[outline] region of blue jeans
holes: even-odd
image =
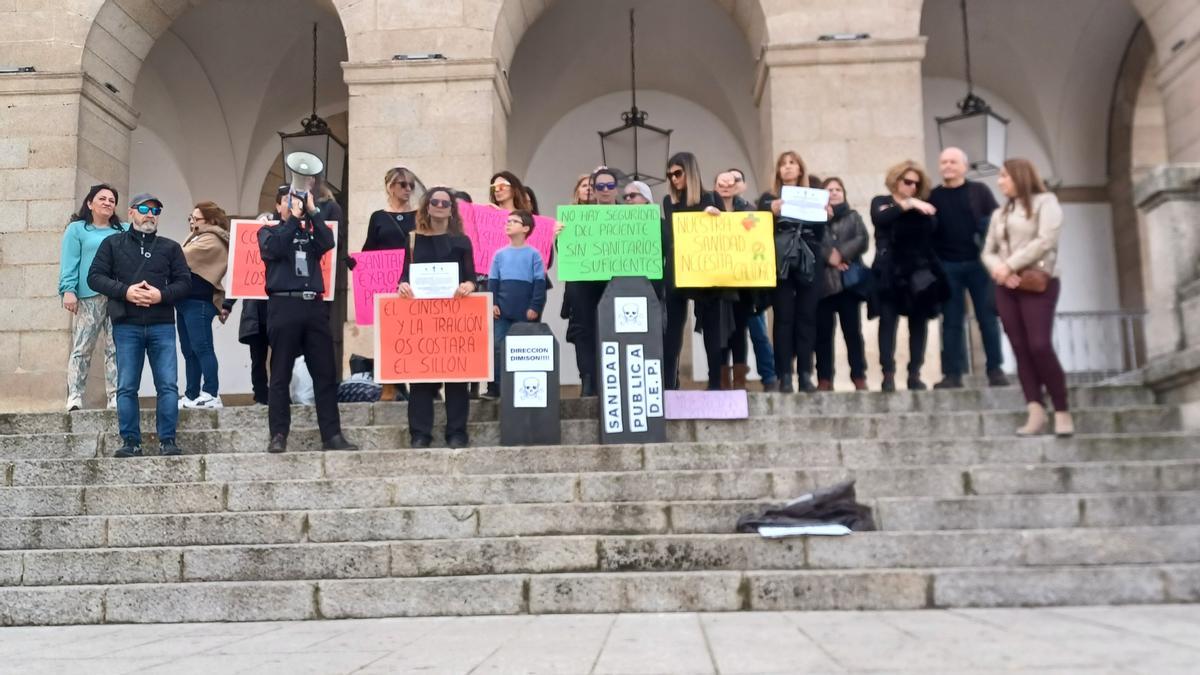
[[[157,395],[156,417],[159,442],[175,439],[178,414],[177,362],[175,340],[175,325],[171,323],[146,325],[115,323],[112,328],[116,348],[118,377],[117,408],[120,436],[136,445],[141,443],[138,394],[144,364],[148,356]]]
[[[750,316],[747,325],[752,343],[756,361],[757,368],[763,384],[771,384],[777,379],[774,364],[774,354],[771,343],[766,330],[765,313],[757,313]]]
[[[981,261],[956,262],[942,261],[952,295],[943,307],[942,338],[943,342],[942,363],[942,374],[949,377],[962,376],[966,371],[965,301],[966,293],[970,294],[982,338],[986,359],[987,372],[999,370],[1003,362],[999,325],[995,304],[995,286]]]
[[[185,396],[190,399],[198,398],[201,390],[201,381],[203,377],[203,391],[214,397],[219,393],[218,362],[213,343],[212,322],[218,312],[212,302],[195,299],[185,299],[176,304],[178,334],[180,347],[185,362]]]

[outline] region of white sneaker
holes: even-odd
[[[223,408],[223,404],[219,396],[215,397],[203,391],[195,400],[186,400],[186,402],[182,403],[183,407],[191,409],[214,409]]]
[[[83,401],[79,398],[71,398],[67,400],[66,408],[68,412],[79,410],[83,409]]]
[[[180,395],[178,401],[178,409],[192,408],[196,407],[194,406],[195,401],[183,395]]]

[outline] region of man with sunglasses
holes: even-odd
[[[163,211],[162,200],[144,192],[132,198],[128,212],[130,224],[125,233],[105,239],[100,245],[88,276],[88,286],[109,297],[108,310],[112,321],[117,365],[117,407],[119,431],[124,443],[113,455],[119,458],[142,456],[138,393],[144,364],[148,357],[156,392],[156,423],[160,456],[178,455],[182,453],[176,442],[178,403],[175,302],[187,298],[191,288],[191,273],[179,243],[157,234],[158,218]]]

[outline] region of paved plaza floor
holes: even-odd
[[[1016,672],[1090,674],[1200,674],[1200,605],[880,612],[574,615],[389,619],[301,622],[0,628],[0,673],[113,675],[127,673],[226,675],[238,673],[331,674],[450,673],[644,674],[721,673],[938,673],[969,675]]]

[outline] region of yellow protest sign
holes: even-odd
[[[772,215],[767,212],[728,212],[715,216],[701,212],[673,213],[675,285],[682,288],[725,287],[774,287],[776,283],[775,258]]]

